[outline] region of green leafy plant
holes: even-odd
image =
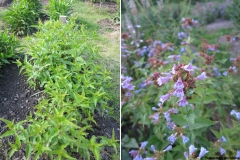
[[[74,0],[50,0],[49,3],[48,7],[47,8],[48,15],[49,15],[51,19],[58,20],[61,14],[62,15],[68,16],[72,13],[70,12],[71,10],[71,5],[73,1]]]
[[[100,160],[100,151],[106,146],[112,146],[116,149],[118,143],[113,133],[111,140],[105,137],[99,137],[93,136],[88,138],[88,131],[92,130],[91,124],[97,124],[92,115],[95,110],[103,111],[106,109],[110,109],[107,105],[108,95],[105,91],[110,85],[111,77],[109,71],[103,68],[98,62],[99,56],[92,39],[96,34],[85,30],[84,26],[78,26],[74,23],[76,19],[72,19],[67,24],[63,24],[59,21],[50,20],[44,23],[40,23],[38,28],[39,32],[36,33],[34,38],[29,38],[29,42],[24,62],[17,61],[17,63],[28,77],[28,81],[33,87],[38,86],[44,87],[44,92],[48,98],[41,101],[35,108],[35,112],[25,120],[13,125],[13,122],[2,119],[7,125],[9,131],[5,132],[0,138],[12,135],[16,138],[16,142],[10,144],[11,148],[9,155],[10,158],[24,143],[26,146],[26,158],[34,157],[36,160],[43,155],[47,155],[49,159],[74,159],[72,154],[78,154],[89,160],[93,154],[96,160]],[[97,138],[102,140],[97,143]]]
[[[10,31],[17,34],[18,35],[23,35],[30,34],[34,31],[37,30],[32,26],[35,25],[36,25],[38,20],[40,17],[42,6],[39,0],[15,0],[10,8],[8,8],[8,10],[4,16],[4,21],[5,19],[6,24]]]
[[[17,53],[16,49],[19,45],[19,41],[18,40],[15,36],[11,34],[7,31],[3,32],[0,32],[0,68],[3,64],[8,63],[9,63],[9,59],[16,58],[17,58]]]
[[[239,12],[240,2],[237,0],[233,0],[232,3],[232,4],[230,7],[229,5],[228,12],[230,15],[231,20],[239,31],[240,27],[240,10]]]

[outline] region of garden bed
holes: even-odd
[[[41,100],[49,97],[49,94],[43,94],[45,88],[37,85],[36,89],[31,88],[27,81],[29,75],[24,77],[23,73],[27,70],[24,69],[20,74],[20,68],[14,63],[3,65],[0,69],[0,86],[1,90],[0,97],[0,111],[1,109],[0,117],[11,121],[12,119],[16,123],[22,120],[25,120],[31,112],[35,116],[34,112],[36,111],[35,106],[38,105]],[[120,139],[119,116],[119,97],[118,99],[119,91],[119,85],[113,85],[109,94],[115,94],[107,103],[108,107],[113,108],[110,110],[106,110],[101,113],[99,109],[95,110],[92,116],[96,123],[90,122],[91,129],[87,130],[86,138],[93,140],[96,136],[96,143],[104,143],[99,141],[105,137],[111,139],[114,134],[114,139],[118,140]],[[97,44],[99,52],[102,56],[101,60],[105,62],[103,64],[108,70],[112,70],[111,77],[119,79],[119,71],[115,65],[115,64],[119,64],[119,47],[115,47],[119,45],[119,41],[115,41],[118,36],[119,38],[119,25],[110,24],[116,28],[110,31],[107,25],[99,25],[96,20],[92,26],[98,26],[95,28],[91,28],[88,23],[86,26],[101,34],[96,36],[93,43]],[[0,159],[5,159],[9,156],[10,148],[8,141],[14,143],[16,139],[12,136],[3,139],[0,143],[1,148],[0,151]],[[111,159],[119,159],[118,152],[117,154],[115,148],[107,146],[100,149],[100,159],[106,160]],[[25,158],[27,150],[25,145],[23,144],[19,150],[14,153],[11,159],[20,159]],[[98,17],[103,17],[103,19],[111,18],[109,11],[107,8],[101,8],[98,13]],[[73,153],[69,147],[65,149],[69,151],[69,155],[77,159],[83,159],[81,154],[74,151]],[[86,7],[90,12],[96,8],[87,3],[79,2],[77,6]],[[4,128],[5,124],[1,120],[0,129],[0,135],[7,132],[7,128]],[[112,46],[108,48],[102,47],[102,43],[107,41],[111,41]],[[20,40],[23,45],[29,44],[28,40],[23,37]],[[43,155],[38,159],[49,159],[48,155]],[[91,152],[91,159],[95,159],[96,153]],[[102,103],[102,102],[94,106],[100,108]],[[43,0],[43,5],[48,5],[47,1]],[[114,41],[107,38],[110,33],[112,39],[114,39]],[[94,54],[95,50],[90,50],[90,54]],[[109,65],[107,68],[108,63],[114,62],[114,65]],[[28,127],[31,123],[27,124],[23,127]],[[82,114],[85,118],[87,112]],[[114,30],[114,35],[110,32]],[[113,58],[112,55],[118,55]],[[118,82],[118,81],[113,82],[114,84]],[[33,159],[34,154],[30,159]],[[101,22],[101,19],[97,20]],[[89,36],[93,36],[90,33]],[[77,111],[81,112],[81,109]],[[77,10],[75,13],[78,14]],[[85,10],[84,12],[89,12]],[[83,56],[84,59],[87,58]]]

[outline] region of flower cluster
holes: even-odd
[[[206,73],[207,72],[202,72],[202,74],[196,77],[193,77],[192,74],[197,67],[193,66],[190,62],[188,65],[181,64],[175,65],[175,63],[173,67],[171,73],[166,73],[160,74],[160,75],[157,80],[158,85],[161,86],[171,80],[175,82],[174,87],[173,85],[173,90],[166,94],[167,95],[160,96],[160,103],[162,104],[172,96],[179,97],[178,106],[183,107],[189,104],[188,103],[186,99],[187,99],[185,94],[186,94],[188,89],[191,89],[196,88],[195,81],[198,80],[202,80],[206,78],[207,78]]]
[[[121,90],[123,93],[125,97],[123,99],[121,103],[121,107],[129,98],[130,97],[132,96],[132,92],[134,89],[136,87],[131,84],[132,78],[133,77],[129,77],[127,76],[121,75],[121,86],[122,90]]]
[[[235,74],[238,72],[238,68],[240,67],[240,56],[236,57],[238,58],[230,58],[230,62],[231,61],[233,66],[230,66],[227,72],[226,70],[223,74],[225,76],[226,76],[230,73]]]
[[[220,146],[222,144],[220,143],[226,142],[226,138],[223,136],[213,144],[215,145],[213,146],[219,147],[220,154],[222,155],[226,153],[226,150],[224,149]]]
[[[218,51],[219,47],[217,44],[210,44],[206,41],[208,40],[203,39],[202,42],[201,47],[201,51],[205,53],[208,51],[213,51],[218,52],[219,50]]]
[[[147,154],[147,151],[145,151],[145,148],[148,143],[147,141],[139,143],[141,144],[139,150],[132,150],[128,153],[133,157],[133,160],[143,160],[143,159],[142,155],[145,154]]]
[[[184,152],[184,155],[186,159],[190,159],[190,160],[194,158],[195,158],[195,154],[194,153],[197,149],[197,147],[196,149],[194,145],[190,145],[189,148],[189,154],[188,152]],[[208,151],[203,147],[201,147],[199,155],[197,158],[200,159],[207,153],[210,151]]]
[[[182,18],[182,27],[185,28],[191,28],[191,27],[196,25],[197,23],[198,25],[198,21],[191,18]]]

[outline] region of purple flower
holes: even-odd
[[[179,97],[183,97],[184,95],[183,89],[177,89],[173,92],[173,96]]]
[[[128,153],[132,156],[132,157],[137,154],[138,151],[132,150]]]
[[[178,103],[178,106],[183,107],[189,104],[188,103],[188,102],[184,96],[182,97],[181,97]]]
[[[185,53],[186,52],[186,48],[184,47],[180,49],[181,54],[182,53]]]
[[[141,144],[140,149],[144,149],[146,146],[148,142],[146,140],[145,142],[141,142]]]
[[[157,124],[158,122],[160,117],[159,116],[160,113],[156,113],[152,115],[148,118],[154,119],[153,120],[154,122],[152,123]]]
[[[173,130],[175,127],[176,126],[174,122],[168,122],[167,125],[170,130]]]
[[[170,113],[174,113],[174,114],[178,113],[178,109],[176,108],[172,108],[167,111]]]
[[[227,76],[228,75],[228,71],[226,71],[222,73],[224,74],[222,75]]]
[[[171,78],[172,77],[162,77],[160,76],[157,80],[158,85],[160,86],[165,83],[169,81]]]
[[[178,78],[178,81],[175,83],[174,88],[175,89],[183,89],[184,87],[184,85],[181,79],[182,78]]]
[[[133,160],[144,160],[139,152],[138,154],[137,152],[136,158],[135,156]]]
[[[189,138],[183,135],[182,134],[182,139],[184,144],[186,144],[189,140]]]
[[[239,121],[240,119],[240,112],[237,112],[236,117]]]
[[[188,152],[184,152],[184,155],[187,160],[189,156],[188,153]]]
[[[204,79],[209,77],[206,76],[206,72],[201,72],[203,73],[195,78],[197,80],[204,80]]]
[[[219,146],[220,152],[221,156],[222,155],[226,153],[226,150],[220,147]]]
[[[240,158],[240,150],[237,150],[236,158]]]
[[[230,115],[234,115],[235,114],[236,116],[237,112],[234,110],[233,109],[230,113]]]
[[[190,145],[189,148],[189,154],[192,155],[193,154],[195,150],[196,150],[198,149],[193,146],[195,145]]]
[[[130,83],[132,79],[132,77],[124,77],[123,75],[122,79],[124,79],[122,83],[123,84],[121,84],[123,89],[134,90],[135,86],[134,86]]]
[[[152,107],[153,112],[154,111],[157,111],[157,108],[156,107]]]
[[[178,61],[182,60],[181,59],[181,55],[171,55],[167,57],[169,58],[171,62]]]
[[[199,159],[203,157],[205,154],[209,152],[210,151],[208,151],[203,147],[202,146],[198,157]]]
[[[189,64],[182,67],[183,69],[187,71],[192,72],[197,68],[196,66],[192,66],[192,64],[190,62]]]
[[[156,150],[154,145],[151,145],[151,148],[153,152]]]
[[[162,151],[165,152],[171,150],[172,150],[172,146],[170,145],[164,150]]]
[[[162,104],[171,97],[171,94],[165,94],[167,95],[160,96],[160,101]]]
[[[139,151],[132,150],[128,153],[133,157],[135,158],[132,160],[143,160],[143,159]]]
[[[176,139],[177,139],[175,134],[173,134],[166,139],[171,142],[171,144],[175,143]]]
[[[164,115],[167,122],[170,122],[171,120],[169,112],[165,112]]]
[[[230,58],[230,61],[235,61],[237,59],[235,58]]]
[[[185,38],[187,38],[187,34],[183,32],[179,32],[178,34],[178,38],[181,40]]]
[[[125,95],[125,96],[130,97],[132,96],[132,93],[131,92],[127,92]]]
[[[153,157],[148,157],[143,160],[157,160],[157,158]]]
[[[218,140],[221,142],[226,142],[226,138],[223,136]]]

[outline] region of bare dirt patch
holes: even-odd
[[[232,22],[227,20],[223,20],[219,19],[220,20],[217,20],[213,23],[206,25],[206,29],[207,31],[212,33],[213,32],[214,32],[219,29],[228,28],[233,28],[234,26]]]
[[[101,27],[100,32],[100,33],[104,32],[101,30],[104,29],[104,28],[108,30],[112,31],[116,30],[117,26],[120,26],[116,24],[115,24],[113,20],[109,18],[105,19],[103,19],[97,22],[100,26]]]
[[[113,2],[105,2],[99,3],[101,2],[95,2],[94,5],[99,8],[107,10],[109,13],[116,13],[118,9],[118,7],[117,3]]]

